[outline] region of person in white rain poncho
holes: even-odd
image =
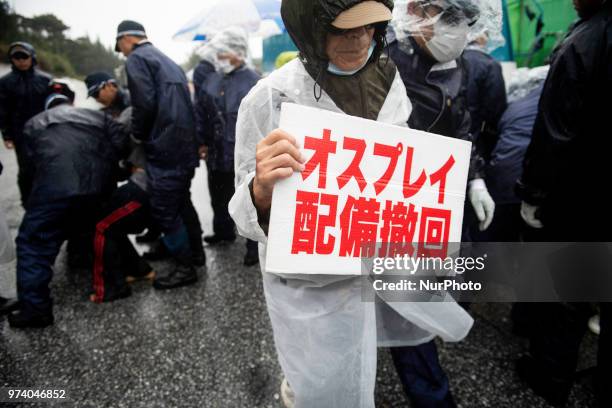
[[[360,277],[320,275],[279,275],[266,272],[265,258],[268,220],[274,182],[303,169],[303,160],[293,137],[278,129],[281,103],[290,102],[402,126],[406,125],[412,107],[393,62],[381,59],[385,33],[393,5],[392,0],[370,1],[348,0],[283,0],[281,11],[285,26],[300,51],[300,56],[259,82],[243,100],[238,115],[235,155],[236,191],[228,208],[241,235],[259,242],[259,250],[266,300],[280,363],[287,381],[283,382],[282,395],[287,406],[327,408],[331,407],[374,408],[374,389],[376,374],[377,346],[416,345],[430,342],[437,335],[448,341],[458,341],[466,336],[473,322],[467,313],[455,303],[362,302]]]
[[[14,242],[7,224],[4,212],[0,208],[0,315],[9,312],[15,308],[17,295],[16,292],[16,262],[15,264],[16,257],[15,250],[13,242]],[[0,162],[0,175],[2,172],[2,165]]]

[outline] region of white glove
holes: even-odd
[[[522,217],[526,224],[533,228],[539,229],[543,228],[543,224],[540,220],[536,218],[535,214],[539,207],[527,203],[523,201],[521,204],[521,210],[520,212]]]
[[[484,179],[473,179],[469,184],[468,196],[477,217],[480,222],[479,227],[479,231],[485,231],[490,225],[493,219],[495,207],[495,203],[488,191]]]

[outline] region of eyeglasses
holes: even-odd
[[[100,83],[97,88],[90,96],[94,98],[94,99],[98,99],[101,90],[106,86],[107,82],[102,82],[104,83]]]
[[[342,36],[347,34],[357,29],[362,27],[358,27],[347,29],[341,29],[336,27],[330,24],[327,28],[327,32],[333,35]],[[375,29],[378,30],[384,30],[388,23],[386,22],[377,22],[379,23],[374,23],[363,26],[361,26],[367,30]]]
[[[30,55],[27,54],[22,52],[17,52],[11,55],[11,59],[20,60],[26,60],[30,58]]]
[[[420,7],[427,19],[434,21],[440,20],[451,25],[457,25],[468,19],[467,24],[471,28],[477,21],[479,16],[476,10],[459,9],[457,6],[450,6],[445,8],[427,1],[414,2],[419,7]]]

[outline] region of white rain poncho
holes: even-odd
[[[244,60],[246,60],[248,55],[248,36],[245,30],[239,27],[230,27],[215,35],[208,45],[210,48],[218,53],[230,53],[235,55]]]
[[[233,69],[228,66],[229,62],[219,58],[220,54],[230,54],[234,55],[246,63],[247,66],[252,67],[252,62],[249,53],[249,40],[247,32],[242,27],[232,26],[216,34],[211,41],[206,44],[200,49],[198,53],[201,57],[214,65],[216,70],[226,73],[230,73]]]
[[[421,36],[426,39],[426,46],[435,58],[442,63],[457,58],[468,43],[485,33],[488,38],[488,52],[504,44],[504,39],[501,33],[502,27],[502,9],[501,0],[396,0],[391,24],[399,42],[405,41],[410,37]],[[444,58],[447,54],[449,58]]]
[[[239,110],[236,135],[235,159],[236,191],[229,205],[229,210],[241,235],[258,242],[266,302],[274,333],[275,344],[282,369],[296,396],[296,407],[373,408],[376,373],[376,346],[418,345],[427,342],[437,335],[448,341],[459,341],[466,336],[473,322],[470,316],[456,303],[393,303],[392,307],[381,301],[375,303],[362,301],[362,287],[360,277],[324,275],[292,275],[282,276],[265,272],[266,236],[259,224],[248,186],[255,174],[255,155],[257,143],[278,127],[281,104],[287,102],[343,113],[323,90],[318,103],[313,94],[314,82],[299,59],[290,62],[258,83],[244,99]],[[411,110],[401,78],[397,72],[394,81],[378,116],[378,121],[397,125],[405,126]]]
[[[16,278],[15,251],[12,236],[8,227],[3,211],[0,209],[0,297],[9,298],[16,298]]]

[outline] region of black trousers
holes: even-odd
[[[213,226],[214,234],[225,239],[235,239],[235,225],[229,213],[228,206],[231,199],[235,191],[234,182],[234,172],[228,172],[212,170],[208,174],[208,180],[211,199],[211,204],[214,213],[213,220]],[[246,244],[247,252],[253,253],[257,253],[258,249],[258,242],[247,239]]]
[[[403,347],[391,347],[390,349],[394,364],[405,391],[411,402],[416,408],[454,408],[456,405],[451,393],[448,379],[439,362],[437,348],[433,340],[417,346]]]
[[[594,313],[593,303],[531,303],[522,305],[522,316],[529,315],[530,352],[543,376],[554,385],[556,390],[569,395],[578,361],[580,345],[588,328],[588,320]],[[596,377],[596,396],[600,407],[612,407],[612,390],[609,386],[612,375],[612,303],[600,303],[600,324],[601,332],[599,338]],[[576,227],[560,222],[550,222],[548,227],[538,230],[523,230],[524,241],[561,242],[591,242],[583,248],[592,250],[594,260],[600,253],[597,249],[603,247],[597,243],[606,240],[609,230],[605,224],[598,225],[598,230],[591,233],[583,226]],[[580,277],[579,282],[583,279],[589,281],[602,278],[598,274],[610,274],[609,270],[612,266],[607,264],[600,270],[600,262],[595,262],[592,267],[587,264],[577,266],[574,275]],[[574,269],[571,256],[567,262],[557,265],[562,269],[567,268],[574,273]]]
[[[569,394],[572,386],[579,356],[580,345],[588,328],[588,320],[593,314],[593,308],[591,304],[585,303],[541,303],[531,305],[529,309],[537,324],[533,324],[530,339],[530,351],[543,373],[554,380],[559,390]],[[600,303],[600,324],[601,332],[599,338],[596,377],[596,395],[601,407],[612,407],[612,392],[609,386],[609,382],[612,377],[612,303]]]
[[[181,214],[187,233],[192,252],[196,255],[202,255],[204,252],[202,238],[203,232],[198,214],[190,197],[182,211]],[[153,236],[157,236],[161,235],[161,230],[159,226],[155,224],[152,219],[151,223],[147,227],[148,233],[150,232]]]
[[[128,234],[138,234],[151,223],[149,200],[148,194],[134,183],[129,181],[116,190],[105,207],[103,215],[96,224],[94,243],[93,290],[95,296],[94,301],[101,302],[113,300],[128,290],[125,280],[127,275],[144,276],[153,269],[137,252],[128,238]]]
[[[30,315],[49,314],[52,310],[52,301],[49,285],[53,275],[52,267],[64,241],[74,234],[93,229],[102,197],[81,196],[54,200],[50,202],[40,202],[30,203],[27,209],[19,229],[17,240],[17,289],[22,311]]]
[[[208,179],[211,201],[211,205],[214,213],[213,220],[213,226],[214,234],[221,237],[231,239],[235,237],[234,224],[228,210],[228,205],[234,193],[234,173],[221,171],[211,170],[208,174]]]

